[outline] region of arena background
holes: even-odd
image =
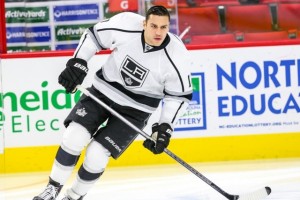
[[[192,55],[193,69],[192,79],[194,91],[193,100],[185,114],[178,121],[169,149],[184,160],[188,162],[219,161],[300,157],[300,89],[300,40],[296,38],[273,40],[213,43],[200,43],[186,42],[191,38],[183,37]],[[7,27],[1,30],[0,81],[0,173],[36,171],[43,171],[50,170],[57,149],[60,143],[64,128],[61,123],[79,98],[80,92],[70,95],[65,93],[63,89],[57,82],[58,75],[65,66],[66,61],[72,56],[72,48],[76,45],[83,28],[103,18],[107,5],[105,1],[87,1],[83,3],[79,1],[51,1],[42,3],[38,2],[31,3],[27,2],[24,8],[24,2],[1,4],[1,25]],[[139,137],[120,159],[110,162],[109,166],[122,166],[175,163],[172,159],[164,155],[155,156],[142,147],[143,138]],[[108,57],[109,51],[104,51],[92,58],[89,62],[90,73],[82,85],[90,86],[94,73]],[[62,11],[75,9],[79,13],[84,9],[90,10],[90,14],[79,20],[69,15],[63,16]],[[182,33],[178,16],[175,11],[172,15],[171,31],[178,34]],[[37,8],[39,8],[35,16],[44,16],[41,18],[22,18],[14,19],[15,13],[32,13]],[[145,130],[149,134],[151,124],[157,120],[160,109],[151,118]],[[64,35],[71,32],[76,35]]]

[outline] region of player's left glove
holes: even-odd
[[[78,58],[73,58],[69,59],[66,65],[66,67],[61,73],[58,79],[58,82],[65,88],[67,93],[74,93],[76,90],[76,86],[81,84],[87,74],[88,70],[87,63],[85,60]]]
[[[169,124],[165,123],[160,124],[156,123],[152,125],[152,132],[151,137],[154,141],[147,139],[144,141],[143,146],[148,149],[155,154],[159,154],[163,152],[165,148],[169,145],[170,140],[173,130]]]

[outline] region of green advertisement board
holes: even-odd
[[[75,40],[79,40],[81,36],[87,28],[88,28],[94,25],[92,24],[80,24],[76,25],[59,25],[55,27],[55,35],[56,41],[66,41]]]
[[[6,23],[10,24],[15,23],[38,23],[49,22],[49,7],[47,6],[43,6],[45,7],[10,7],[6,8],[5,16],[6,18]]]

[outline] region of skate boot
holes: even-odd
[[[33,200],[55,200],[59,193],[62,188],[62,187],[63,186],[58,183],[54,181],[50,178],[49,177],[49,182],[47,186],[44,191],[37,196],[34,197]]]
[[[81,196],[75,193],[72,189],[68,189],[66,192],[65,197],[61,200],[82,200],[83,198],[83,196]]]

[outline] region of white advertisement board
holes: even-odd
[[[2,99],[2,95],[0,95],[0,154],[3,154],[4,150],[4,133],[3,129],[4,121],[4,115]],[[2,71],[1,58],[0,61],[0,94],[2,94]]]
[[[192,81],[194,89],[193,98],[185,114],[178,120],[173,137],[203,137],[235,135],[260,134],[288,133],[300,131],[300,77],[300,69],[299,44],[290,46],[255,47],[224,49],[198,50],[191,50],[194,64],[193,68]],[[66,94],[63,89],[57,82],[58,76],[63,69],[69,57],[50,57],[46,58],[28,58],[2,59],[2,76],[3,90],[1,94],[5,107],[5,119],[4,126],[6,147],[33,146],[53,145],[59,144],[64,130],[63,121],[79,97],[78,93],[74,95]],[[108,55],[96,55],[89,62],[90,72],[83,85],[90,86],[94,73],[105,61]],[[150,133],[150,125],[158,120],[160,108],[150,119],[145,131]]]
[[[66,61],[70,58],[66,57],[50,57],[46,58],[30,58],[4,59],[2,62],[3,66],[2,71],[3,92],[2,94],[5,107],[5,121],[4,125],[5,133],[5,147],[33,146],[54,145],[59,144],[64,130],[63,121],[79,97],[80,93],[72,94],[66,94],[63,87],[58,84],[58,76],[65,67]],[[90,63],[90,73],[87,77],[84,83],[90,85],[88,81],[92,80],[94,70],[93,65],[93,59]],[[100,63],[95,66],[101,66],[101,62],[105,61],[107,55],[101,55],[94,58],[100,57]]]
[[[255,47],[224,49],[217,49],[197,51],[191,51],[196,72],[200,71],[204,73],[204,98],[206,103],[202,105],[205,110],[205,118],[207,122],[207,130],[201,131],[200,135],[222,136],[240,134],[254,134],[277,133],[300,132],[300,58],[299,53],[300,45],[289,46]]]

